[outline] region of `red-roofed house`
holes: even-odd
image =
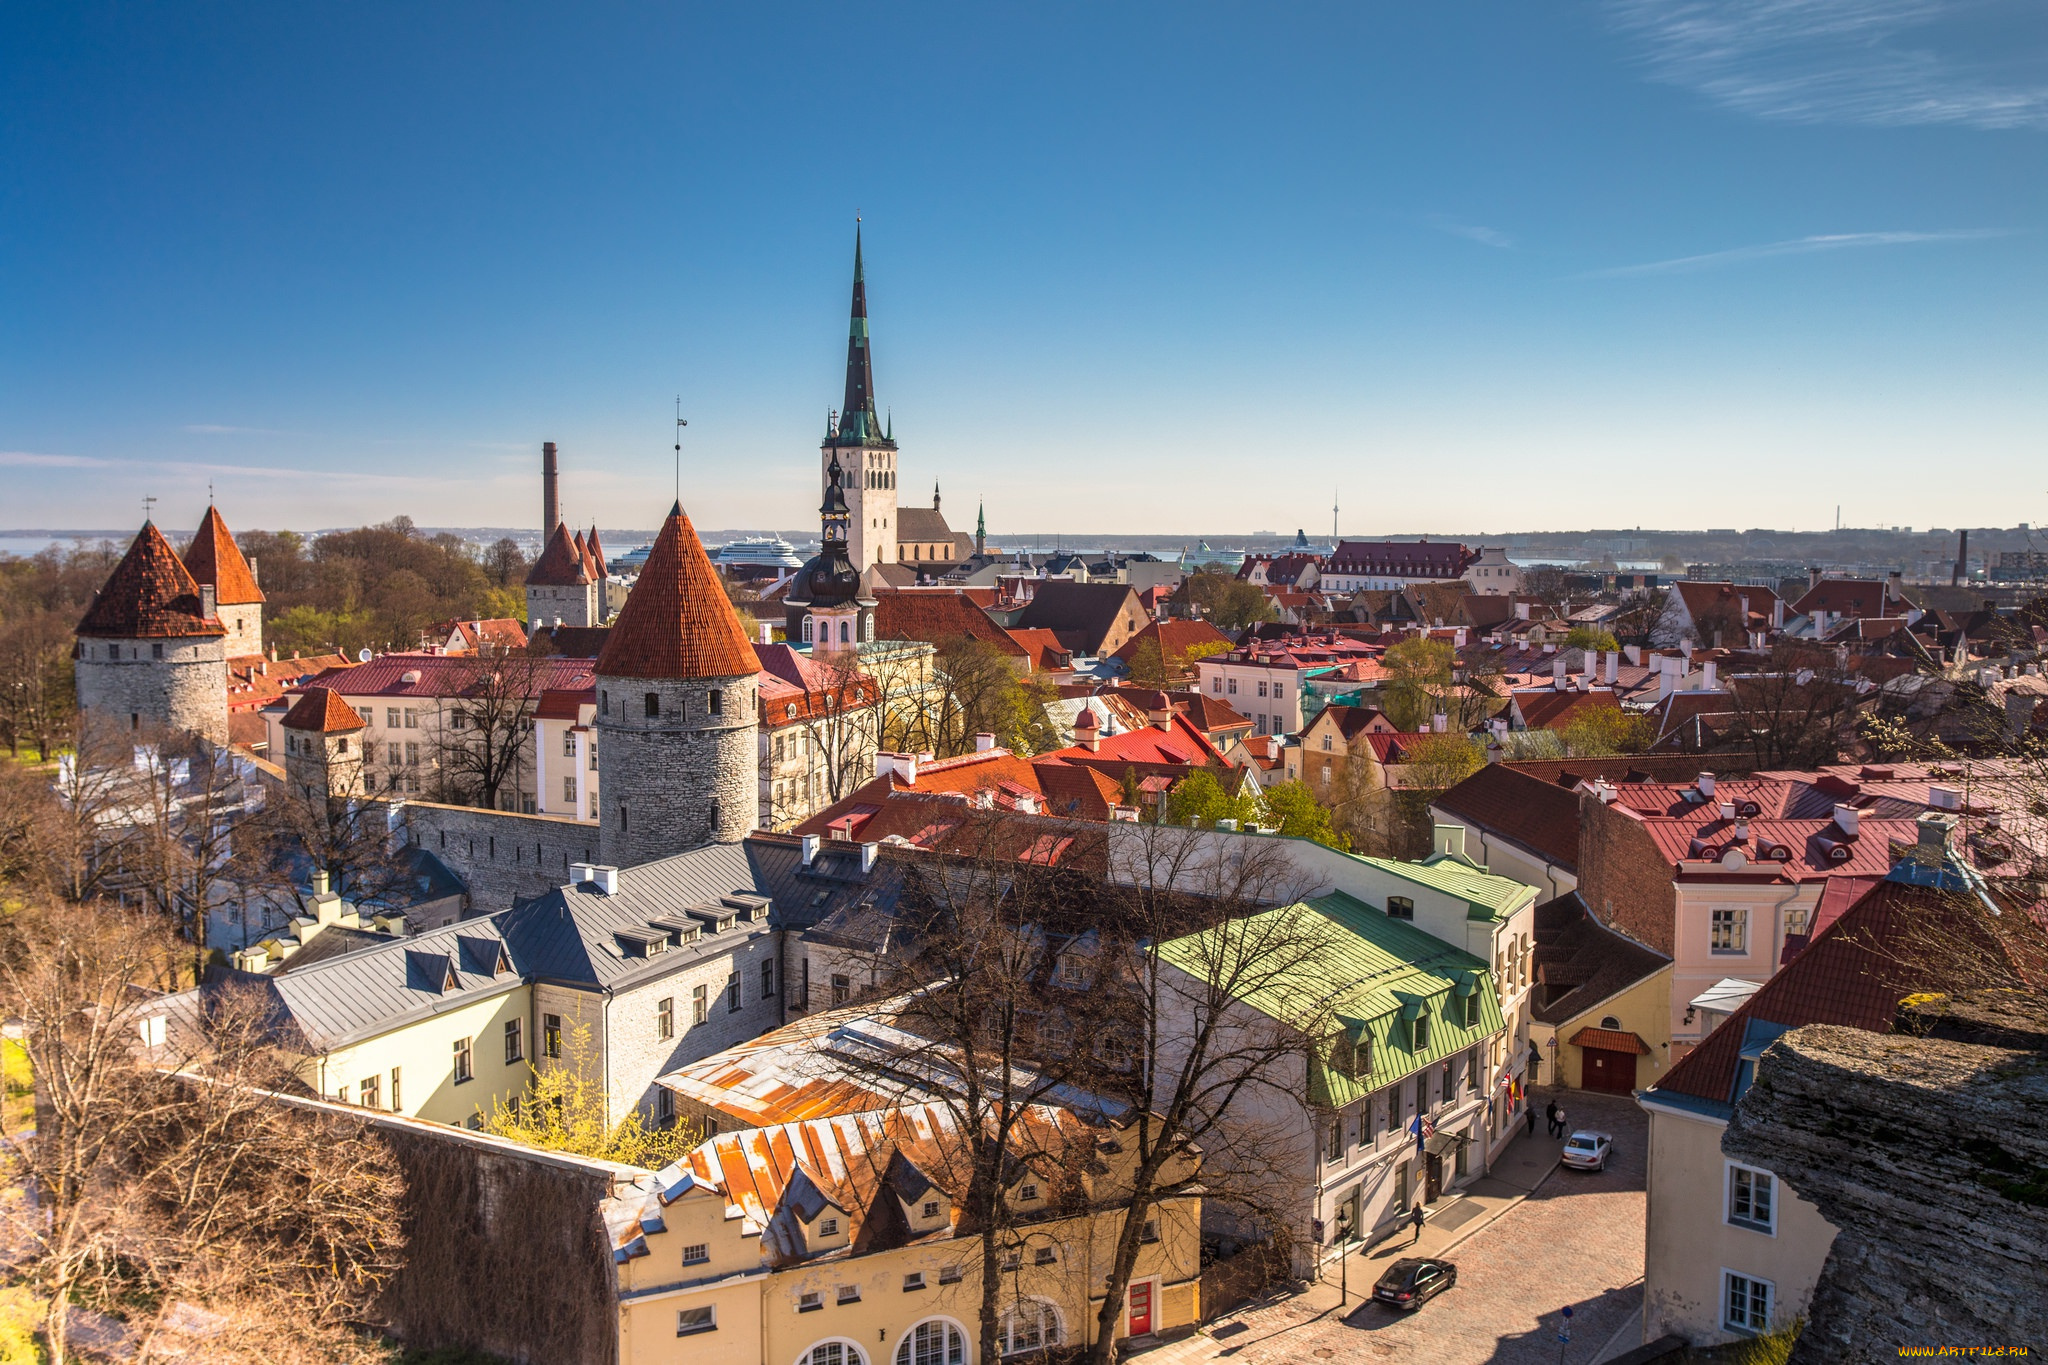
[[[1342,541],[1322,569],[1318,585],[1329,592],[1352,593],[1362,590],[1399,590],[1417,582],[1447,582],[1461,579],[1476,557],[1469,548],[1454,542],[1374,542]]]
[[[1520,730],[1562,730],[1581,715],[1596,709],[1619,709],[1619,702],[1613,690],[1605,687],[1557,687],[1512,689],[1508,712],[1512,729]]]
[[[1873,883],[1804,949],[1638,1099],[1650,1117],[1644,1291],[1646,1340],[1673,1333],[1701,1346],[1753,1336],[1760,1327],[1788,1323],[1803,1313],[1834,1241],[1835,1228],[1771,1172],[1723,1157],[1721,1140],[1736,1103],[1754,1080],[1763,1051],[1786,1031],[1815,1024],[1890,1033],[1902,997],[1999,984],[2039,990],[2044,984],[2038,937],[2026,934],[2009,908],[1996,919],[1983,891],[1949,863],[1938,887],[1925,869],[1902,860],[1898,870]],[[1843,1150],[1853,1154],[1869,1133],[1847,1134]],[[1948,952],[1928,952],[1934,941],[1951,945]]]
[[[1232,640],[1206,621],[1169,619],[1151,622],[1117,649],[1113,655],[1129,668],[1140,651],[1152,645],[1159,651],[1159,662],[1169,686],[1183,686],[1197,678],[1193,660],[1208,654],[1227,652],[1233,645]]]
[[[522,624],[513,618],[468,619],[443,620],[430,626],[422,633],[421,648],[449,654],[471,654],[486,650],[505,651],[524,650],[529,642]]]
[[[859,671],[854,654],[835,654],[821,660],[782,643],[754,647],[761,661],[759,753],[760,828],[779,831],[790,828],[854,792],[875,774],[879,729],[879,688],[875,679]]]
[[[1762,585],[1740,585],[1724,582],[1681,581],[1673,584],[1667,594],[1664,609],[1651,632],[1651,642],[1658,647],[1674,646],[1685,640],[1736,647],[1748,644],[1750,636],[1758,632],[1773,632],[1784,625],[1785,609],[1775,590]]]

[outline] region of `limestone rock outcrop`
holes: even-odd
[[[1722,1149],[1728,1156],[1775,1172],[1840,1230],[1821,1274],[1792,1363],[1894,1360],[1902,1347],[2048,1344],[2048,1054],[1954,1040],[1973,1035],[1972,1010],[1997,1024],[1990,1036],[2026,1043],[2040,1036],[2048,1005],[2041,997],[2005,993],[1987,1006],[1921,1011],[1922,1036],[1815,1025],[1788,1032],[1769,1047],[1726,1132]]]

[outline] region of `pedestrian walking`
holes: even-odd
[[[1546,1126],[1546,1135],[1551,1136],[1557,1136],[1559,1108],[1554,1099],[1547,1104],[1545,1112]]]
[[[1556,1136],[1562,1138],[1568,1134],[1568,1121],[1565,1109],[1560,1105],[1555,1111]]]
[[[1525,1110],[1527,1122],[1527,1135],[1533,1136],[1536,1125],[1536,1112],[1532,1106],[1526,1106]]]
[[[1412,1208],[1409,1219],[1413,1229],[1413,1236],[1411,1240],[1411,1247],[1419,1243],[1420,1234],[1424,1226],[1425,1216],[1421,1206],[1419,1203]]]

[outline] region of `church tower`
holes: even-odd
[[[842,405],[821,446],[821,470],[824,481],[832,481],[834,461],[849,510],[848,552],[856,571],[864,571],[874,563],[897,562],[896,509],[897,446],[880,421],[876,406],[860,235],[857,229],[846,379]]]
[[[755,826],[758,809],[757,703],[759,662],[692,525],[678,503],[669,514],[595,664],[602,862],[625,868],[710,843],[737,843]]]
[[[228,743],[226,640],[229,632],[218,617],[212,584],[198,584],[153,522],[147,521],[75,629],[74,675],[80,709],[120,730],[140,732],[147,725],[192,732],[219,745]]]
[[[210,503],[194,538],[181,558],[196,583],[213,588],[219,619],[228,632],[224,646],[227,659],[263,654],[263,596],[254,573],[214,506]]]
[[[821,509],[821,551],[796,573],[785,595],[785,638],[789,644],[812,646],[815,656],[853,648],[873,639],[875,598],[861,593],[862,575],[853,565],[848,546],[850,511],[843,489],[843,470],[835,458],[828,463],[825,493]]]

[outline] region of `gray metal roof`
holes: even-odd
[[[260,984],[312,1050],[326,1051],[458,1004],[516,989],[525,972],[517,953],[504,939],[506,911],[305,965],[281,976],[226,972],[217,979]],[[506,971],[495,972],[501,950],[506,950]]]

